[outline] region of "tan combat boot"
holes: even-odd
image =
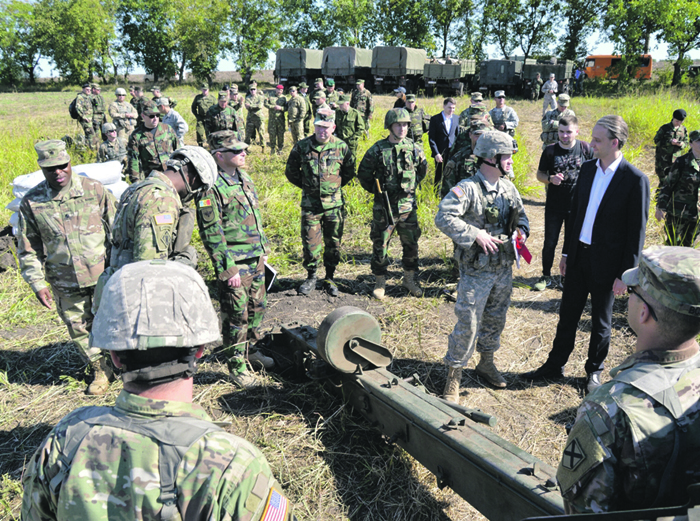
[[[372,293],[375,298],[380,300],[384,299],[385,295],[385,291],[386,277],[383,275],[377,275],[375,278],[375,285],[374,289]]]
[[[415,271],[405,271],[403,280],[402,284],[407,290],[408,288],[409,293],[415,297],[422,297],[423,292],[418,284],[415,279]]]
[[[454,368],[448,366],[448,373],[443,395],[444,399],[459,404],[459,391],[462,373],[462,367]]]
[[[86,393],[89,395],[105,395],[109,387],[109,380],[113,377],[113,372],[107,361],[107,357],[103,356],[96,360],[90,363],[94,373],[94,379],[88,387]]]
[[[494,363],[494,353],[490,352],[480,353],[480,360],[475,369],[477,374],[483,377],[492,385],[497,388],[505,388],[507,384],[499,372]]]

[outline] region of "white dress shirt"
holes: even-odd
[[[603,171],[601,167],[600,158],[596,164],[597,170],[592,184],[590,196],[579,239],[579,241],[590,245],[592,241],[592,230],[600,204],[611,181],[623,158],[622,153],[610,166]]]

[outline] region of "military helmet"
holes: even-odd
[[[117,130],[116,126],[111,122],[107,122],[102,125],[102,132],[106,134],[108,132]]]
[[[474,150],[474,155],[481,158],[490,159],[495,157],[500,154],[513,154],[514,150],[513,141],[512,137],[506,133],[498,131],[489,131],[483,133],[477,143]]]
[[[207,190],[215,183],[218,173],[217,166],[211,154],[201,147],[195,146],[184,146],[174,151],[165,165],[169,167],[174,167],[178,169],[184,164],[192,164],[201,180],[204,185],[203,191]]]
[[[127,264],[110,277],[103,290],[99,309],[94,319],[91,336],[93,344],[110,351],[143,350],[160,347],[194,347],[220,340],[219,321],[210,299],[208,290],[201,276],[192,268],[178,262],[162,260],[151,260]]]
[[[385,117],[384,126],[385,129],[390,129],[391,125],[395,123],[411,123],[411,118],[409,113],[406,109],[402,108],[391,108],[387,113]]]
[[[117,88],[115,91],[115,95],[118,96],[122,95],[126,96],[126,90],[122,88]]]

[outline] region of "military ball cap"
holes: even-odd
[[[350,102],[351,100],[351,95],[347,94],[344,94],[339,97],[339,103],[343,103]]]
[[[689,142],[692,143],[696,141],[700,140],[700,132],[699,130],[695,130],[691,132],[689,136]]]
[[[481,92],[473,92],[475,93],[471,93],[471,100],[474,101],[483,101],[483,96]]]
[[[321,90],[319,90],[314,93],[313,98],[314,100],[321,99],[326,99],[326,95],[325,91]]]
[[[643,290],[660,303],[672,310],[684,314],[700,318],[700,251],[688,247],[672,246],[655,246],[642,251],[638,266],[626,271],[622,276],[623,283],[629,286],[640,286]]]
[[[335,112],[331,110],[319,110],[316,115],[313,125],[325,127],[332,127],[335,123]]]
[[[150,102],[144,104],[142,111],[143,116],[144,115],[149,116],[159,115],[160,113],[157,108],[155,104],[156,103]]]
[[[414,94],[410,94],[406,95],[406,101],[409,102],[415,102],[416,100],[416,95]]]
[[[494,97],[497,98],[506,98],[505,91],[503,90],[499,90],[494,93]]]
[[[158,347],[194,347],[217,341],[221,338],[219,331],[217,314],[212,305],[206,285],[200,275],[192,268],[178,262],[162,260],[149,260],[127,264],[110,277],[103,290],[100,307],[94,319],[91,336],[92,344],[107,350],[119,351],[132,350],[145,350]]]
[[[317,83],[321,82],[319,83],[321,83],[325,80],[322,78],[316,78],[315,81]]]
[[[202,90],[209,89],[209,85],[205,82],[204,82],[200,84],[200,89]]]
[[[305,82],[301,82],[300,84],[299,82],[299,88],[308,88],[308,86]]]
[[[223,130],[210,134],[208,141],[212,152],[224,150],[229,150],[238,151],[247,149],[248,145],[244,142],[237,140],[237,132],[230,130]]]
[[[356,82],[357,85],[364,84],[365,82],[365,80],[363,79],[358,79]]]
[[[150,90],[150,92],[155,93],[155,91],[159,91],[161,90],[159,86],[153,86]]]
[[[224,99],[228,99],[229,97],[229,92],[225,90],[223,90],[218,92],[218,98],[219,100]]]
[[[57,166],[66,164],[70,162],[70,157],[66,150],[66,143],[61,140],[49,140],[36,143],[34,146],[38,156],[38,165],[43,168]]]
[[[86,84],[85,82],[82,86],[83,89],[88,88],[92,87],[91,86],[91,85],[88,81]]]
[[[570,102],[570,96],[567,94],[560,94],[557,99],[557,103],[561,106],[569,106]]]

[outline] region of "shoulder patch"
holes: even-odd
[[[285,520],[289,506],[287,498],[272,488],[269,495],[266,503],[261,521],[281,521]]]
[[[451,190],[457,197],[461,198],[465,197],[465,194],[461,187],[457,186],[454,186]]]
[[[157,225],[172,225],[174,221],[173,216],[170,214],[158,214],[154,216],[154,220]]]
[[[569,443],[564,450],[561,463],[561,466],[569,470],[574,470],[582,462],[587,458],[578,440],[574,437]]]
[[[610,451],[602,442],[596,434],[586,416],[582,416],[574,425],[568,438],[566,447],[563,453],[557,473],[557,477],[563,494],[567,492],[577,483],[585,479],[588,474],[610,457]]]
[[[199,207],[209,207],[213,204],[212,203],[210,198],[209,198],[199,201]]]

